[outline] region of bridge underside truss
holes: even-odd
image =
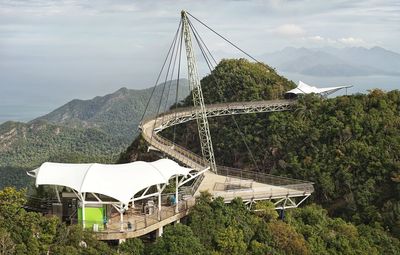
[[[222,116],[256,113],[276,112],[283,111],[292,110],[295,101],[289,100],[277,100],[275,101],[266,101],[248,102],[232,103],[209,105],[206,108],[206,114],[207,118]],[[180,124],[197,119],[198,115],[195,107],[189,109],[184,109],[179,111],[166,113],[160,116],[157,120],[155,131],[158,132],[163,130],[169,127]]]
[[[258,201],[270,201],[275,205],[275,209],[279,210],[283,210],[287,209],[296,208],[306,200],[311,194],[303,194],[305,195],[292,196],[294,195],[288,196],[290,195],[280,198],[257,198],[246,201],[244,201],[246,206],[250,209],[252,209],[253,205],[257,204]]]
[[[273,202],[277,209],[282,209],[295,208],[305,201],[314,191],[312,183],[283,177],[270,175],[262,173],[245,171],[240,169],[233,169],[222,166],[217,166],[218,174],[214,173],[206,173],[204,179],[199,184],[197,195],[202,191],[208,190],[215,197],[221,196],[228,203],[237,197],[241,197],[246,204],[251,205],[258,201],[269,200]],[[184,108],[177,111],[167,112],[154,118],[148,119],[141,123],[142,135],[152,148],[157,150],[189,167],[198,171],[204,168],[208,163],[204,158],[176,144],[161,136],[159,132],[169,127],[190,121],[195,120],[197,116],[194,108]],[[213,117],[242,114],[251,113],[259,113],[274,112],[292,110],[296,101],[290,100],[276,100],[274,101],[244,102],[207,105],[206,110],[207,117]],[[251,180],[253,187],[246,190],[224,190],[229,187],[233,184],[225,181],[232,178],[242,184]],[[222,189],[215,190],[216,184],[220,187],[226,187]]]

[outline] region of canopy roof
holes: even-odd
[[[65,186],[73,189],[80,193],[87,192],[102,194],[113,198],[125,204],[129,203],[133,196],[140,191],[148,187],[158,184],[167,184],[171,177],[177,175],[182,175],[186,176],[192,169],[183,167],[171,160],[167,159],[161,159],[153,162],[146,162],[140,161],[124,164],[107,165],[94,163],[92,164],[76,164],[54,163],[48,162],[44,163],[37,169],[30,171],[30,174],[36,177],[36,186],[43,185],[52,185]]]
[[[301,81],[299,81],[299,83],[297,87],[296,88],[286,92],[286,94],[291,94],[289,93],[296,94],[310,94],[312,93],[324,95],[328,95],[333,93],[341,89],[346,88],[353,87],[351,86],[344,86],[332,87],[318,88],[314,86],[311,86]]]

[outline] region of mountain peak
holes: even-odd
[[[337,48],[333,47],[311,48],[302,48],[287,47],[282,50],[269,54],[264,55],[264,59],[271,65],[275,67],[280,71],[300,74],[312,76],[328,76],[332,77],[349,76],[362,76],[381,75],[400,76],[400,54],[377,46],[371,48],[359,47],[353,47]]]
[[[115,92],[113,93],[116,94],[118,93],[119,94],[127,94],[129,91],[129,89],[125,87],[123,87],[119,89]]]

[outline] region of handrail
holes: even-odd
[[[156,209],[153,214],[135,214],[135,217],[122,222],[122,230],[121,227],[121,221],[117,220],[113,222],[93,221],[86,221],[84,222],[86,226],[90,226],[96,223],[98,228],[98,233],[105,234],[132,232],[144,229],[160,222],[167,219],[178,215],[186,212],[195,205],[195,198],[191,196],[191,198],[178,202],[178,212],[175,211],[177,205],[162,207],[160,211]],[[77,223],[77,219],[73,219],[73,223]]]
[[[278,104],[293,104],[298,100],[292,99],[289,99],[285,100],[267,100],[269,101],[263,100],[256,101],[240,102],[233,102],[221,103],[204,105],[206,106],[206,111],[214,110],[220,108],[233,108],[241,106],[264,106],[267,101],[269,105]],[[152,115],[147,117],[143,119],[143,123],[147,122],[156,118],[163,117],[173,114],[186,113],[185,115],[191,115],[187,113],[192,113],[196,112],[197,109],[198,111],[198,107],[183,107],[171,110],[170,110],[157,115]]]
[[[290,185],[301,184],[312,185],[312,183],[310,182],[300,180],[287,177],[279,176],[263,173],[251,171],[229,167],[218,165],[217,167],[219,175],[239,177],[242,179],[251,179],[255,181],[276,186],[285,186]],[[172,147],[167,151],[163,151],[168,153],[172,151],[179,155],[175,158],[183,163],[187,164],[187,160],[184,159],[189,159],[198,164],[206,167],[207,162],[202,158],[196,154],[181,146],[163,137],[157,135],[152,138],[158,139],[157,140],[167,146]],[[182,155],[187,157],[182,160]],[[187,165],[192,166],[190,164]]]
[[[159,150],[174,158],[180,162],[195,170],[199,171],[208,166],[207,160],[187,149],[171,141],[155,132],[149,126],[145,127],[145,125],[151,122],[152,126],[161,127],[171,119],[178,117],[191,116],[197,109],[194,107],[190,107],[186,108],[181,108],[166,112],[151,118],[147,118],[141,123],[142,133],[145,140],[154,147]],[[313,192],[313,183],[286,177],[276,176],[269,174],[245,170],[222,166],[217,166],[217,170],[219,175],[238,177],[242,179],[251,179],[258,182],[275,186],[280,186],[308,192]],[[294,104],[297,100],[273,100],[269,101],[237,102],[222,103],[218,104],[206,105],[206,111],[209,112],[225,109],[247,109],[248,107],[269,106],[285,106]],[[194,188],[197,189],[203,179],[197,178]],[[193,195],[197,190],[192,191]]]

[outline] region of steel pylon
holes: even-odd
[[[211,171],[217,172],[216,164],[215,159],[207,116],[206,113],[206,108],[204,103],[204,99],[199,78],[196,61],[192,44],[191,36],[190,27],[187,15],[185,11],[181,11],[181,16],[183,27],[183,34],[185,43],[186,53],[187,58],[188,70],[189,86],[192,92],[193,102],[196,109],[195,113],[197,122],[200,141],[201,148],[203,157],[209,163]]]

